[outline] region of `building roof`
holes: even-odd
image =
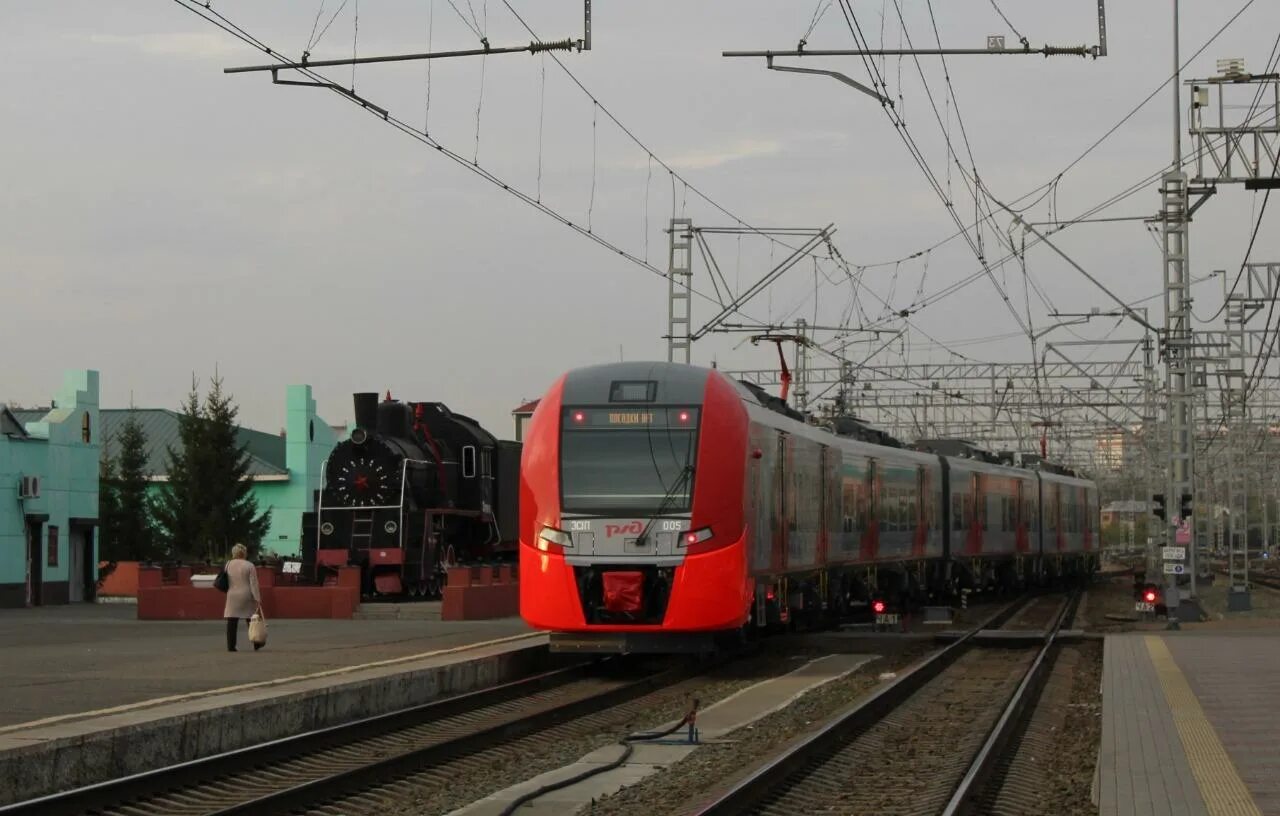
[[[524,403],[510,412],[514,415],[531,415],[534,411],[541,400],[539,399]]]
[[[166,409],[101,409],[99,413],[100,439],[110,446],[121,426],[131,413],[135,417],[145,434],[147,455],[146,472],[154,481],[167,478],[167,449],[180,447],[179,432],[181,413]],[[238,427],[237,432],[238,442],[245,447],[250,457],[248,473],[251,479],[265,481],[288,477],[285,437],[279,435]],[[23,423],[38,422],[46,415],[47,409],[13,411],[14,416]]]
[[[26,438],[28,435],[25,429],[23,421],[4,405],[0,404],[0,434],[22,438]]]

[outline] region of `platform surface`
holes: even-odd
[[[1233,631],[1211,630],[1111,635],[1105,641],[1103,688],[1103,724],[1097,776],[1097,797],[1101,816],[1251,816],[1280,813],[1280,704],[1280,628]]]
[[[137,621],[135,606],[123,604],[85,604],[34,609],[0,610],[0,689],[0,729],[11,731],[15,725],[173,696],[360,666],[525,634],[532,632],[519,618],[468,622],[447,622],[424,620],[270,620],[268,647],[254,653],[241,626],[238,652],[230,653],[225,648],[225,624],[221,621]]]

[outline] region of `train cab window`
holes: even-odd
[[[633,409],[617,408],[566,408],[563,415],[560,444],[561,509],[571,513],[632,515],[688,512],[695,487],[700,409],[693,406],[657,406]],[[779,468],[785,459],[778,457]]]
[[[610,402],[654,402],[656,399],[657,381],[613,381],[610,387]]]
[[[476,474],[476,447],[468,445],[462,449],[462,474],[464,478],[474,478]]]

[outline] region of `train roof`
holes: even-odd
[[[623,361],[574,369],[566,375],[563,397],[566,404],[604,404],[612,401],[613,391],[620,384],[652,384],[648,402],[697,404],[704,398],[707,377],[713,373],[723,376],[736,390],[745,403],[788,419],[809,431],[805,435],[816,440],[823,434],[878,447],[900,449],[905,453],[921,456],[942,456],[955,460],[971,460],[992,467],[1006,468],[1014,472],[1038,472],[1055,480],[1089,481],[1088,477],[1034,455],[1009,451],[992,452],[964,439],[925,439],[908,446],[888,432],[858,417],[846,415],[826,418],[814,422],[812,417],[797,411],[780,398],[753,383],[732,379],[717,369],[672,362],[654,361]]]

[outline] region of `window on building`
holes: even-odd
[[[51,525],[48,529],[48,551],[47,562],[49,567],[58,567],[59,545],[58,539],[59,528]]]

